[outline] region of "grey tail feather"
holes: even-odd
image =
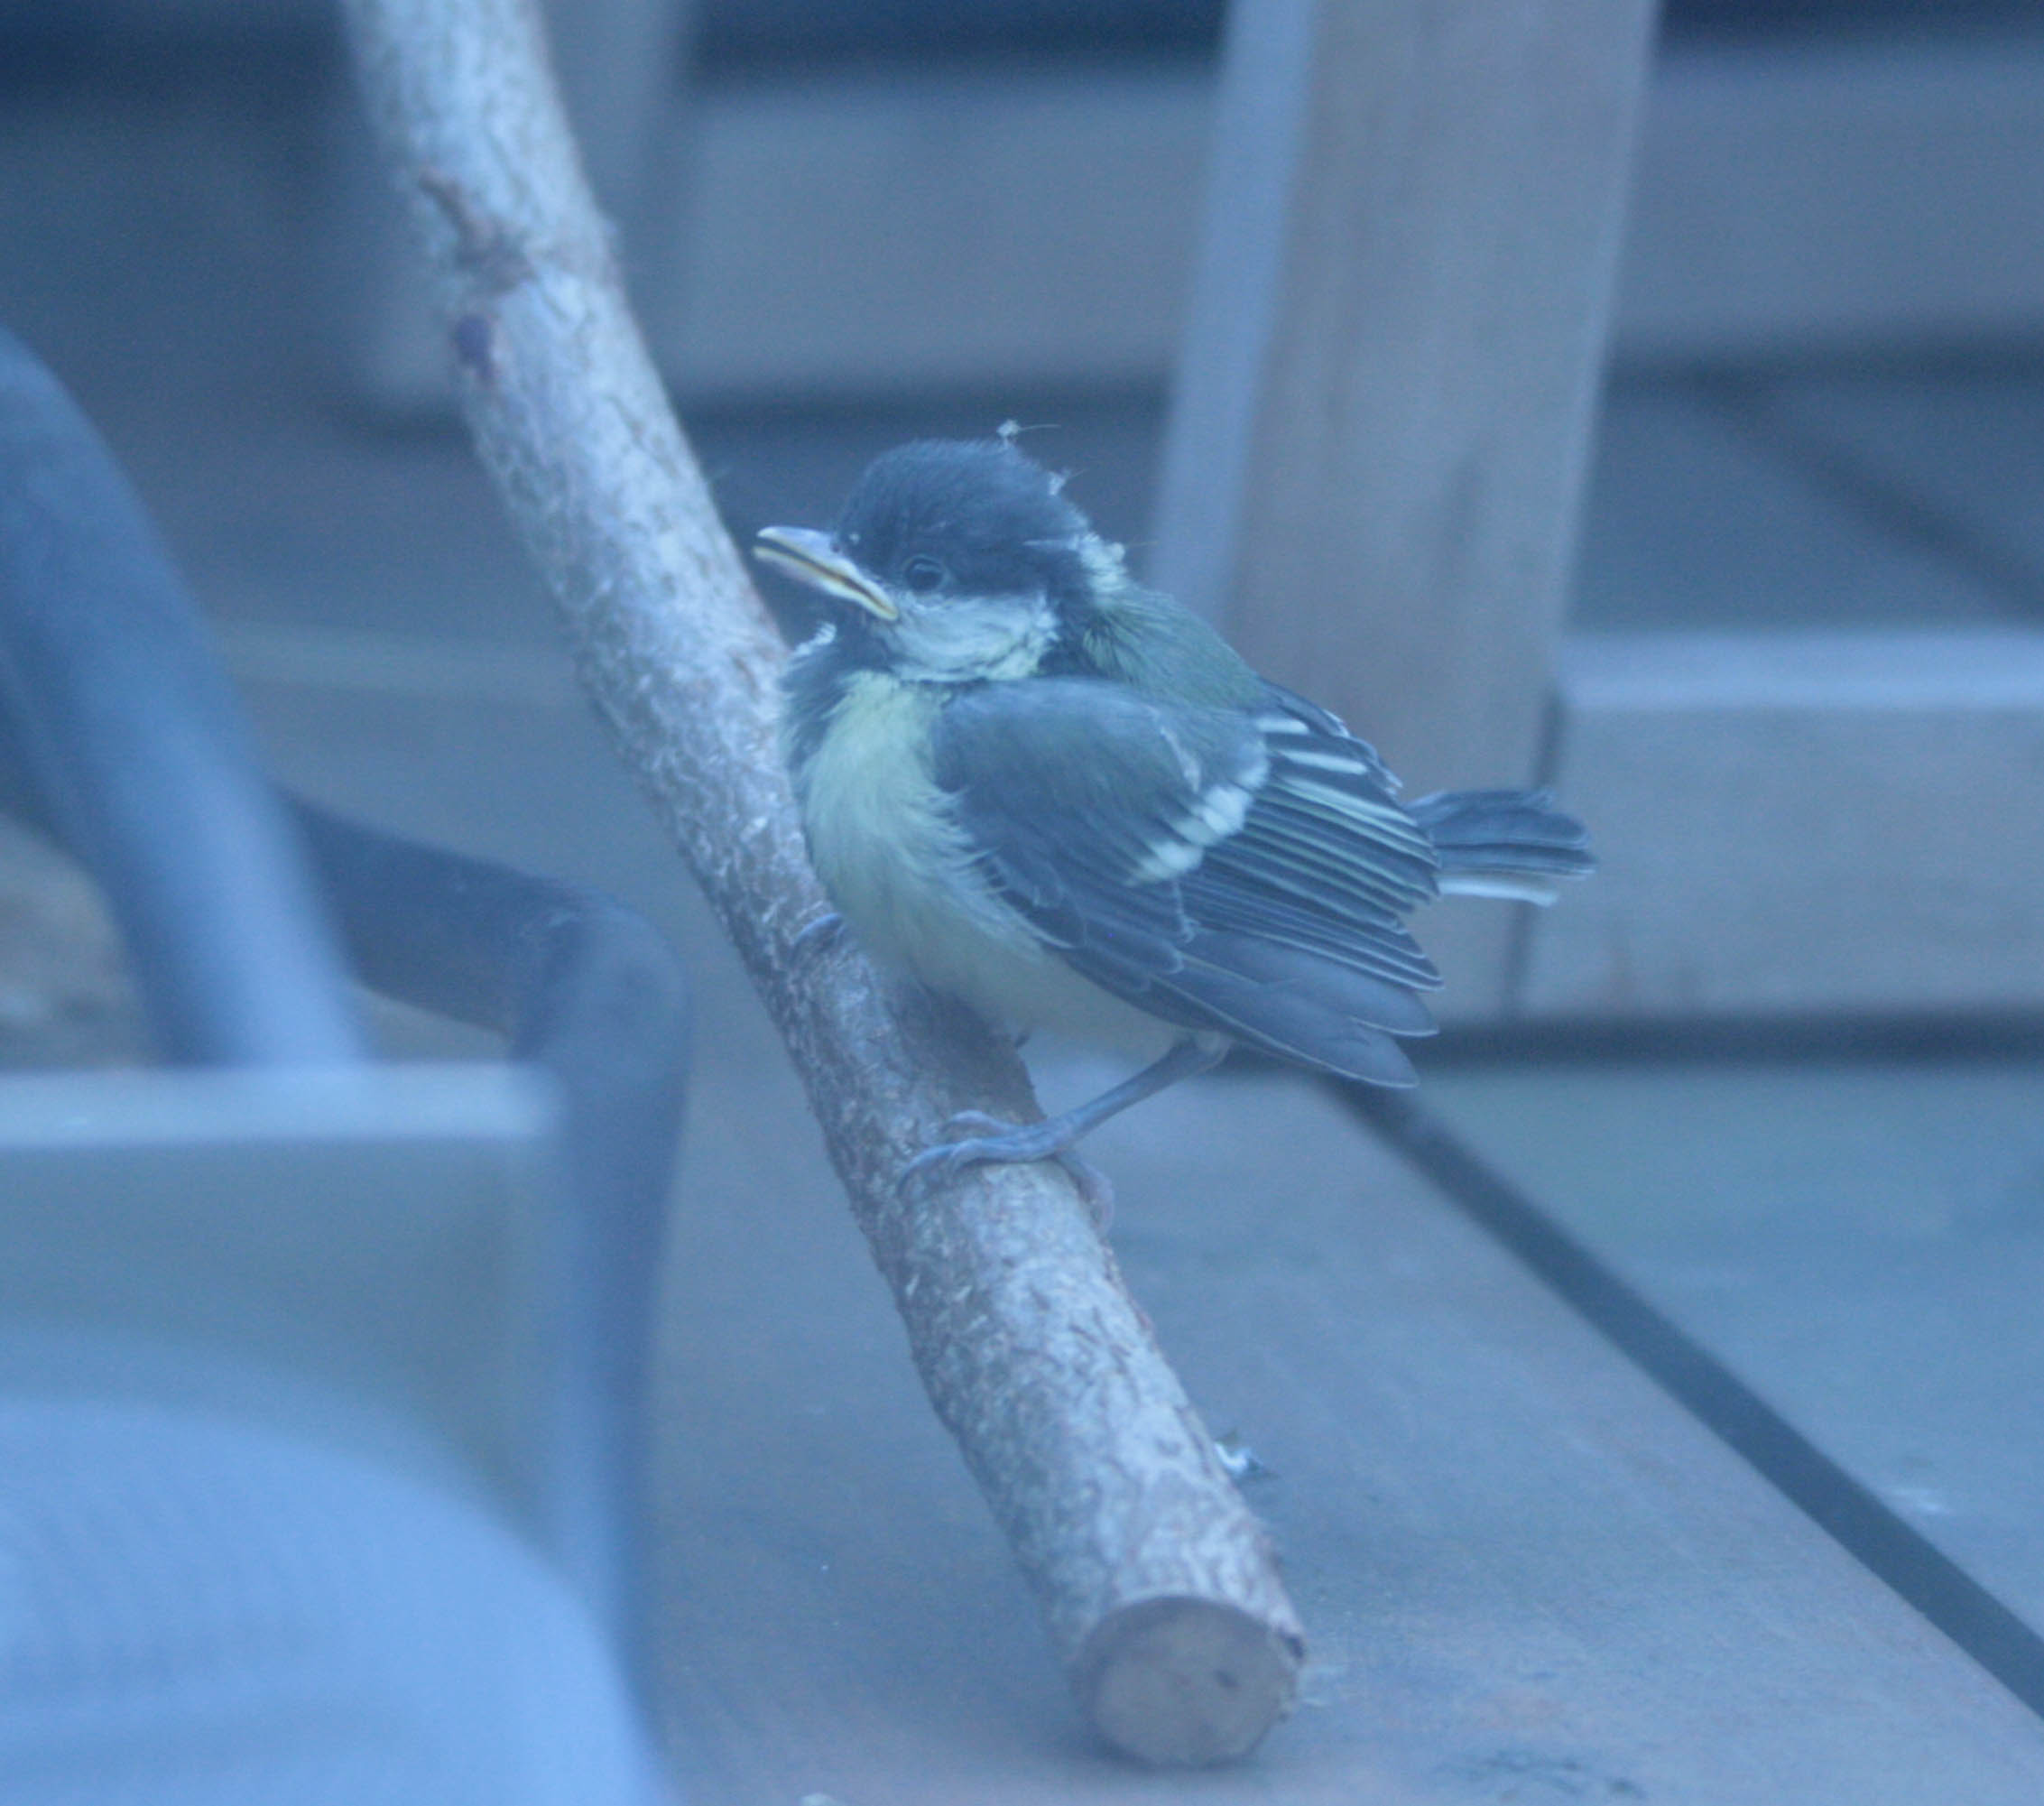
[[[1431,838],[1440,860],[1443,890],[1542,899],[1549,880],[1587,876],[1597,867],[1584,824],[1557,808],[1550,792],[1492,790],[1441,792],[1417,800],[1407,807]],[[1533,880],[1531,884],[1514,884],[1520,879]]]

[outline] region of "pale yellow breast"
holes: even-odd
[[[883,673],[862,672],[851,680],[816,755],[796,780],[811,858],[828,891],[870,953],[941,987],[962,936],[977,946],[991,941],[1009,949],[1012,957],[1034,951],[1030,938],[972,869],[968,849],[930,770],[929,751],[935,714],[943,698],[935,687],[903,684]]]
[[[1046,1026],[1090,1040],[1145,1051],[1160,1035],[1160,1024],[1080,977],[1041,943],[980,875],[929,764],[931,729],[944,693],[935,686],[902,683],[881,672],[862,672],[850,681],[816,755],[794,775],[812,862],[832,900],[868,954],[972,1006],[991,1021],[1013,1029]]]

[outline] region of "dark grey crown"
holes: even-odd
[[[879,457],[864,473],[845,507],[836,533],[838,547],[888,586],[961,595],[996,596],[1043,591],[1066,607],[1084,603],[1088,579],[1077,547],[1089,524],[1081,513],[1060,495],[1050,474],[1004,440],[915,440]],[[942,580],[931,581],[933,565]]]

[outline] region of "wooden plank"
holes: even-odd
[[[649,329],[665,366],[690,394],[1015,381],[1159,380],[1179,351],[1216,95],[1204,71],[1135,66],[1115,72],[856,76],[699,92],[693,128],[664,125],[668,224],[649,220],[642,254],[679,280],[648,282]],[[2044,239],[2030,227],[2044,211],[2044,46],[2020,37],[1811,51],[1677,49],[1656,60],[1642,112],[1612,331],[1618,359],[1651,362],[2035,332],[2044,321]],[[1219,165],[1227,181],[1253,189],[1288,155],[1286,132],[1262,116]],[[1275,216],[1251,212],[1200,281],[1241,281],[1265,258]],[[1300,56],[1297,30],[1266,11],[1236,49],[1271,66]]]
[[[2040,507],[2037,472],[2044,467],[2044,365],[1981,362],[1969,367],[1891,371],[1875,382],[1823,369],[1753,384],[1743,397],[1762,430],[1811,460],[1839,486],[1882,503],[1953,562],[1995,585],[2008,602],[2033,610],[2044,602],[2044,507]]]
[[[1364,5],[1356,0],[1251,0],[1235,12],[1214,149],[1216,175],[1166,457],[1155,570],[1166,587],[1215,613],[1253,663],[1344,713],[1417,788],[1521,783],[1534,777],[1598,378],[1635,107],[1647,60],[1651,7],[1632,0],[1568,5]],[[1463,1009],[1494,1006],[1504,990],[1508,916],[1447,915],[1433,928]]]
[[[601,882],[670,920],[700,981],[700,1061],[669,1267],[660,1402],[661,1695],[691,1798],[783,1806],[809,1795],[919,1806],[1082,1806],[1092,1801],[1334,1803],[1593,1797],[1771,1806],[1784,1799],[1855,1806],[2016,1806],[2044,1796],[2037,1725],[1375,1145],[1310,1085],[1273,1073],[1221,1079],[1166,1095],[1105,1130],[1090,1149],[1119,1182],[1118,1254],[1213,1427],[1238,1429],[1279,1473],[1251,1494],[1279,1535],[1317,1650],[1306,1703],[1247,1765],[1205,1774],[1146,1776],[1088,1746],[1004,1546],[910,1372],[898,1324],[805,1120],[800,1089],[740,971],[584,711],[511,705],[486,665],[473,696],[364,690],[350,660],[331,691],[258,690],[255,705],[288,778],[417,832]],[[1047,1101],[1066,1102],[1099,1075],[1051,1070]],[[416,783],[422,744],[441,781]]]
[[[1093,1150],[1122,1184],[1117,1250],[1212,1425],[1239,1431],[1276,1472],[1251,1493],[1281,1544],[1313,1640],[1306,1701],[1246,1765],[1188,1774],[1143,1774],[1087,1745],[1003,1552],[905,1369],[899,1333],[812,1151],[760,1129],[758,1090],[729,1091],[707,1070],[673,1273],[665,1473],[670,1712],[695,1792],[735,1806],[781,1806],[809,1796],[910,1806],[1076,1806],[1103,1801],[1284,1802],[1284,1806],[1554,1798],[1746,1802],[2030,1802],[2044,1789],[2044,1729],[1311,1087],[1273,1073],[1185,1086],[1103,1133]]]
[[[1574,581],[1569,628],[1587,634],[1668,630],[1778,633],[1780,629],[1965,629],[2020,625],[2007,587],[1920,530],[1904,511],[1841,491],[1820,458],[1801,455],[1793,425],[1779,425],[1773,412],[1743,418],[1707,390],[1689,384],[1617,383],[1606,387]],[[2007,489],[2019,490],[2030,469],[2020,443],[1983,446],[1980,412],[1960,405],[1938,421],[1919,422],[1915,449],[1924,465],[1984,467],[1999,450]],[[1877,404],[1905,384],[1899,378],[1861,371],[1850,386],[1856,398]],[[1902,481],[1927,497],[1936,493],[1913,468]],[[2044,458],[2044,406],[2039,407],[2037,458]]]
[[[2044,1448],[2038,1403],[2044,1391],[2044,1213],[2035,1209],[2036,1175],[2044,1170],[2043,1065],[2036,1060],[1947,1056],[1936,1059],[1549,1063],[1450,1071],[1429,1082],[1428,1100],[1467,1141],[1902,1518],[2040,1632],[2044,1632]]]
[[[946,385],[984,392],[1005,384],[1154,382],[1164,371],[1182,314],[1186,264],[1195,230],[1210,85],[1197,69],[1138,69],[1068,76],[993,73],[855,76],[701,93],[693,128],[670,133],[666,166],[687,171],[664,231],[677,243],[677,281],[643,284],[646,329],[662,366],[691,396],[846,394]]]
[[[1597,878],[1534,921],[1520,1007],[1531,1014],[1559,1015],[1894,1009],[2024,1009],[2044,1005],[2044,908],[2033,875],[2044,868],[2044,819],[2035,803],[2044,775],[2044,634],[1986,630],[1945,633],[1605,635],[1568,641],[1561,666],[1558,780],[1596,831],[1604,864]]]
[[[858,74],[671,92],[652,115],[578,109],[605,131],[591,162],[611,183],[648,332],[664,370],[692,400],[858,394],[933,386],[1162,382],[1180,347],[1216,95],[1207,71],[1135,66],[1119,71]],[[2044,240],[2030,226],[2044,208],[2044,50],[2019,40],[1808,54],[1681,49],[1658,60],[1648,90],[1612,330],[1618,360],[1650,363],[2034,333],[2044,321]],[[339,156],[330,177],[351,250],[337,260],[365,291],[352,330],[373,346],[364,371],[388,406],[447,406],[441,352],[415,294],[401,303],[358,216],[362,171]],[[602,95],[564,42],[563,73],[573,92]],[[1279,148],[1281,133],[1228,159],[1239,174]],[[615,169],[639,180],[638,204],[621,206]],[[1253,215],[1238,246],[1244,270],[1256,263]],[[1264,29],[1265,53],[1281,51],[1283,32]],[[629,63],[642,80],[659,59]]]
[[[2044,316],[2044,40],[2031,33],[1714,51],[1697,48],[1664,59],[1640,147],[1633,206],[1619,287],[1619,352],[1634,360],[1797,356],[1928,339],[1965,344],[1995,335],[2033,335]]]
[[[663,365],[690,395],[856,390],[950,383],[1158,381],[1179,352],[1216,96],[1205,72],[1135,67],[1114,73],[851,77],[699,92],[693,126],[662,125],[669,218],[644,220],[648,327]],[[2044,214],[2044,47],[2020,38],[1823,51],[1675,50],[1656,60],[1642,116],[1611,334],[1621,362],[1690,359],[2036,331],[2044,321],[2044,240],[2028,224]],[[1241,281],[1266,257],[1276,215],[1252,212],[1203,281]],[[1286,134],[1263,118],[1221,165],[1231,181],[1253,188],[1285,154]],[[1265,14],[1247,49],[1266,63],[1300,54],[1281,20]]]
[[[288,777],[418,832],[599,881],[670,920],[698,977],[702,1048],[667,1278],[659,1404],[661,1696],[692,1796],[742,1806],[786,1806],[809,1795],[918,1806],[1082,1806],[1092,1801],[1325,1802],[1630,1797],[1739,1806],[2026,1802],[2044,1795],[2037,1725],[1307,1084],[1277,1073],[1226,1078],[1166,1095],[1104,1131],[1089,1150],[1118,1182],[1117,1253],[1212,1427],[1238,1430],[1279,1474],[1250,1495],[1277,1533],[1315,1644],[1306,1703],[1247,1765],[1207,1774],[1147,1777],[1088,1746],[1004,1546],[913,1379],[894,1315],[805,1121],[800,1090],[738,968],[584,712],[513,702],[483,664],[474,696],[363,689],[349,660],[329,690],[259,689],[254,700]],[[1100,1075],[1051,1067],[1046,1101],[1069,1101]],[[443,781],[415,782],[422,736]]]

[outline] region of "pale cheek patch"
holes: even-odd
[[[1054,641],[1058,620],[1046,597],[958,597],[905,611],[891,634],[902,661],[901,676],[910,681],[959,682],[1021,678],[1034,671]]]
[[[1082,565],[1094,589],[1098,593],[1111,596],[1125,588],[1129,582],[1124,547],[1089,533],[1080,538],[1077,548]]]

